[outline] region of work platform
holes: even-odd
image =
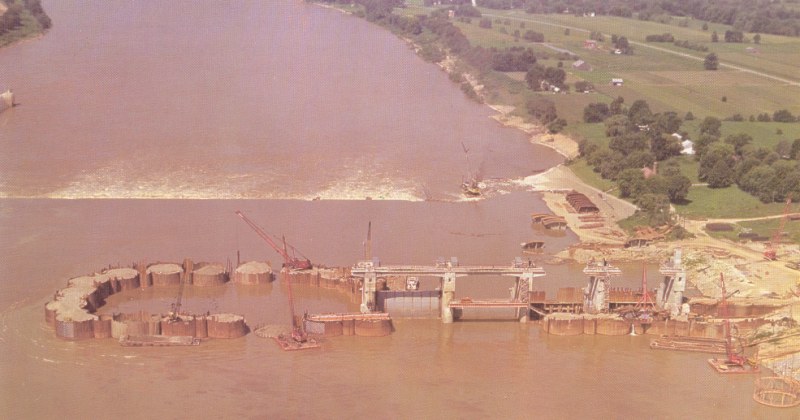
[[[462,299],[455,301],[451,301],[449,305],[452,308],[464,309],[465,308],[520,308],[524,309],[529,306],[529,302],[517,302],[505,300],[482,300]]]

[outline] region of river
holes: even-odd
[[[548,234],[531,229],[529,213],[547,211],[540,197],[511,182],[560,163],[561,157],[547,148],[530,144],[525,134],[496,124],[488,108],[468,100],[437,66],[421,61],[406,44],[378,26],[333,10],[294,1],[129,2],[119,1],[43,1],[55,25],[45,37],[0,49],[0,84],[13,88],[20,105],[0,114],[0,263],[0,410],[4,418],[365,418],[562,418],[566,417],[731,418],[791,418],[793,413],[771,411],[751,401],[753,377],[722,377],[712,372],[701,355],[649,351],[647,337],[545,336],[536,325],[510,320],[468,320],[445,326],[437,320],[395,320],[395,334],[381,338],[340,337],[329,340],[319,352],[283,353],[275,344],[251,334],[242,339],[210,341],[197,348],[141,349],[120,347],[114,340],[62,341],[44,324],[43,305],[68,279],[112,265],[142,261],[212,261],[268,259],[277,264],[277,257],[233,213],[239,208],[272,233],[281,234],[316,263],[349,266],[362,257],[368,222],[372,222],[373,253],[384,262],[430,264],[438,257],[457,256],[463,264],[508,264],[519,252],[519,243],[542,237],[549,255],[575,242],[574,234]],[[197,311],[228,311],[243,314],[251,325],[288,323],[286,296],[279,283],[266,286],[187,289],[186,308]],[[310,312],[356,310],[357,302],[328,290],[299,288],[296,306]],[[147,290],[114,295],[105,310],[168,309],[174,296],[168,291]],[[548,274],[537,288],[548,290],[585,283],[578,266],[545,265]],[[475,297],[504,297],[511,281],[464,280],[457,291]],[[481,173],[488,187],[484,200],[464,200],[459,193],[461,178],[469,172]],[[637,287],[640,271],[629,266],[619,286]]]

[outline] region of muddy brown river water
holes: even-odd
[[[272,233],[281,234],[316,262],[348,266],[361,258],[368,220],[373,224],[373,251],[383,262],[429,264],[439,257],[457,256],[463,264],[506,264],[519,254],[519,243],[542,237],[550,254],[576,241],[573,234],[547,235],[530,228],[529,213],[547,211],[540,197],[510,182],[562,161],[552,150],[529,144],[525,135],[489,120],[490,109],[467,100],[437,67],[419,60],[405,43],[378,27],[328,9],[287,0],[271,2],[43,1],[55,25],[45,37],[0,49],[0,84],[13,88],[20,106],[0,114],[0,418],[797,418],[797,412],[769,410],[752,402],[753,377],[720,377],[707,367],[704,355],[649,351],[649,337],[546,336],[533,324],[479,318],[444,326],[437,320],[395,320],[395,334],[382,338],[340,337],[328,340],[319,352],[282,353],[274,343],[251,334],[243,339],[210,341],[193,348],[125,348],[112,340],[62,341],[44,324],[43,305],[68,279],[112,265],[142,261],[224,261],[236,259],[278,259],[233,213],[239,208]],[[241,313],[251,325],[288,323],[286,293],[279,283],[253,287],[186,288],[186,309]],[[104,310],[168,310],[175,291],[142,290],[113,296]],[[296,307],[313,312],[357,310],[357,302],[332,290],[296,289]],[[553,292],[559,287],[584,285],[579,266],[552,265],[539,288]],[[459,293],[476,297],[504,297],[511,282],[467,279],[459,283]],[[469,202],[460,198],[460,178],[469,170],[482,173],[490,190],[485,199]],[[634,265],[619,285],[637,287],[639,271]],[[460,147],[469,146],[469,163]]]

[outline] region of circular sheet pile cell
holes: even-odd
[[[267,263],[258,261],[251,261],[242,264],[234,271],[234,283],[248,285],[266,284],[274,281],[274,274],[271,267]]]
[[[153,287],[159,287],[178,286],[181,282],[181,277],[183,273],[183,269],[180,265],[172,263],[161,263],[150,265],[147,269],[147,273],[152,280]]]
[[[215,286],[224,285],[228,280],[228,274],[225,269],[221,264],[202,264],[192,272],[192,284],[196,286]]]
[[[770,407],[783,408],[795,407],[800,405],[800,381],[794,379],[789,377],[764,377],[758,378],[755,382],[755,388],[753,396],[754,400],[759,403]]]

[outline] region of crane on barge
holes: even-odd
[[[308,349],[321,347],[316,340],[309,338],[304,329],[298,322],[295,312],[291,277],[285,277],[288,291],[288,299],[291,321],[291,332],[288,336],[284,334],[280,334],[274,338],[278,344],[282,349],[287,351]],[[308,258],[303,256],[304,260],[295,256],[298,251],[292,246],[292,255],[289,254],[287,245],[284,236],[283,241],[284,246],[282,250],[261,228],[248,218],[240,211],[234,212],[246,223],[271,247],[282,256],[284,260],[283,267],[287,269],[296,270],[304,270],[312,268],[312,264]]]
[[[719,306],[719,312],[723,319],[723,323],[725,335],[725,345],[726,359],[722,359],[718,358],[708,359],[709,364],[719,373],[755,373],[759,371],[758,363],[750,359],[743,355],[743,348],[739,351],[735,350],[733,340],[728,312],[727,298],[736,294],[738,290],[728,294],[726,290],[723,273],[720,273],[721,293],[721,300]]]

